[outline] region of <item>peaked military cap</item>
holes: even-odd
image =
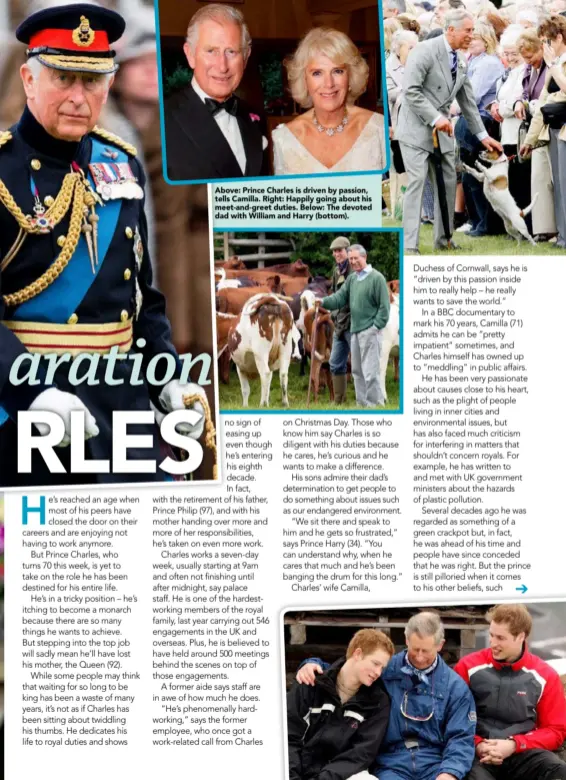
[[[54,69],[98,73],[114,73],[117,68],[114,62],[115,51],[110,48],[110,44],[119,39],[124,32],[125,22],[121,15],[111,10],[93,4],[77,3],[44,9],[28,17],[16,30],[16,36],[18,40],[28,45],[27,53],[28,57],[37,57],[40,62],[46,66]]]

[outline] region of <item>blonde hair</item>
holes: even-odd
[[[399,30],[403,29],[401,24],[396,17],[390,17],[384,21],[384,47],[386,52],[390,52],[392,38]]]
[[[475,26],[474,25],[473,37],[482,39],[488,55],[492,55],[496,53],[498,42],[493,28],[491,25],[484,22],[477,22]]]
[[[347,101],[352,104],[366,89],[369,72],[369,67],[355,45],[348,36],[341,32],[330,28],[319,27],[313,29],[304,36],[293,55],[285,61],[291,94],[294,100],[304,108],[311,108],[313,104],[306,85],[306,72],[309,62],[317,55],[327,56],[333,63],[345,66],[348,72],[349,80],[349,89]]]
[[[519,37],[517,41],[517,47],[520,54],[525,51],[530,54],[535,54],[542,50],[543,46],[541,41],[536,31],[531,29],[524,31]]]
[[[391,43],[391,52],[398,56],[400,52],[401,48],[404,44],[418,44],[418,35],[414,32],[403,29],[396,32],[392,38]]]

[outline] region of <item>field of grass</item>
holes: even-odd
[[[471,238],[461,233],[455,232],[453,239],[460,249],[451,251],[433,250],[433,227],[429,225],[421,225],[419,249],[422,255],[459,255],[486,256],[511,255],[520,256],[565,255],[566,251],[549,243],[538,244],[534,246],[523,240],[518,246],[516,241],[504,236],[490,236],[478,238]],[[383,218],[383,227],[402,227],[401,223],[391,218]]]
[[[290,367],[288,393],[290,410],[303,410],[307,408],[308,375],[304,377],[299,377],[300,365],[293,362]],[[242,398],[239,380],[233,364],[232,366],[229,385],[220,384],[219,389],[220,411],[238,410],[242,409]],[[329,401],[329,396],[327,388],[321,389],[318,402],[314,403],[312,396],[309,411],[334,411],[357,410],[353,380],[348,383],[347,399],[345,404],[339,406]],[[393,380],[394,372],[392,361],[389,363],[386,380],[388,400],[384,410],[399,410],[400,385]],[[281,392],[278,373],[274,373],[270,393],[270,410],[285,410],[281,403]],[[249,410],[266,410],[259,407],[260,395],[260,378],[251,381],[251,390],[249,402]]]

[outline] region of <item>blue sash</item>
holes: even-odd
[[[81,235],[76,249],[70,261],[60,275],[50,286],[33,298],[16,308],[12,316],[12,320],[64,324],[77,309],[89,290],[99,272],[115,232],[120,213],[122,203],[121,199],[106,201],[103,207],[97,208],[98,221],[98,252],[99,262],[93,274],[91,262],[85,237]],[[107,162],[107,156],[103,153],[108,147],[92,137],[91,163]],[[112,162],[127,162],[128,158],[127,153],[116,150],[118,156]],[[8,414],[0,406],[0,426],[4,424],[8,418]],[[94,189],[94,183],[89,173],[89,180]]]
[[[76,249],[71,260],[57,279],[43,291],[33,298],[17,307],[12,316],[12,320],[64,324],[77,309],[84,298],[99,272],[115,232],[120,212],[122,201],[118,199],[105,202],[104,207],[98,208],[97,213],[99,217],[98,228],[98,250],[99,262],[93,273],[85,236],[81,235]],[[108,159],[102,154],[107,147],[93,138],[92,143],[91,163],[104,162]],[[127,162],[128,157],[124,152],[120,152],[114,162]],[[94,189],[94,184],[89,174],[90,182]]]

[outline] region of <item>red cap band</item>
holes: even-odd
[[[83,51],[95,51],[103,53],[109,52],[110,48],[108,38],[106,31],[94,31],[94,40],[88,45],[79,45],[74,42],[73,37],[73,30],[63,29],[45,29],[32,36],[27,48],[33,49],[44,46],[49,48],[69,50],[80,52]]]

